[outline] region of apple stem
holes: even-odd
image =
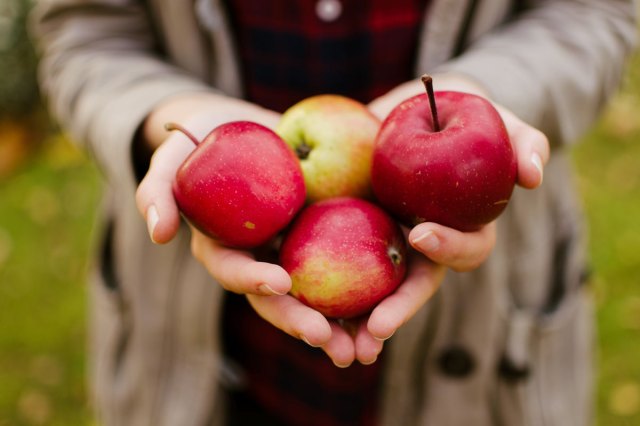
[[[433,80],[431,76],[424,74],[421,78],[426,90],[429,100],[432,117],[433,124],[435,133],[441,131],[436,107],[435,96],[433,86]]]
[[[295,150],[297,157],[301,160],[303,160],[307,159],[309,155],[313,148],[303,141],[302,143],[295,148]]]
[[[164,127],[168,131],[172,131],[176,130],[179,131],[189,138],[194,144],[194,145],[198,146],[200,142],[198,140],[193,134],[182,126],[176,123],[170,122],[166,123]]]

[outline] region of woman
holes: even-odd
[[[590,418],[592,333],[590,306],[585,290],[582,232],[566,154],[567,146],[587,129],[616,87],[635,38],[634,2],[617,0],[499,1],[436,0],[426,1],[362,2],[345,0],[287,1],[196,0],[192,2],[113,0],[41,0],[33,20],[42,51],[42,87],[50,99],[52,112],[103,168],[108,181],[105,243],[92,290],[92,373],[98,416],[107,424],[245,424],[253,422],[283,424],[587,424]],[[250,253],[230,250],[181,224],[170,190],[175,170],[193,147],[184,137],[163,131],[165,121],[180,122],[201,138],[216,124],[244,118],[274,127],[282,109],[311,94],[337,92],[359,99],[382,118],[402,100],[423,90],[416,76],[432,73],[436,87],[471,92],[489,98],[499,108],[517,154],[519,187],[536,191],[516,190],[504,215],[478,232],[463,233],[428,222],[412,228],[408,239],[418,252],[407,281],[351,333],[286,295],[291,284],[288,275],[277,265],[255,261]]]

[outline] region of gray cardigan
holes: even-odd
[[[383,425],[580,425],[589,424],[592,386],[592,321],[589,301],[584,288],[583,234],[564,146],[575,140],[588,128],[619,83],[625,60],[635,43],[635,5],[632,0],[490,0],[479,1],[460,55],[454,57],[469,0],[431,0],[421,40],[416,73],[446,71],[462,72],[487,86],[494,99],[548,135],[554,147],[543,186],[535,191],[516,190],[506,213],[498,220],[498,242],[489,260],[475,272],[448,274],[438,294],[385,345],[387,351],[381,412]],[[225,390],[234,381],[220,354],[219,319],[222,291],[190,254],[187,228],[169,245],[157,246],[150,242],[133,200],[136,186],[131,157],[132,137],[147,114],[164,98],[190,91],[217,91],[242,97],[233,43],[220,1],[40,0],[33,17],[33,28],[42,49],[41,84],[55,116],[101,167],[107,179],[105,210],[105,244],[92,281],[90,366],[95,405],[101,420],[108,425],[188,425],[221,424]]]

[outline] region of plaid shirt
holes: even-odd
[[[248,100],[277,111],[283,111],[295,103],[312,95],[326,93],[342,94],[366,103],[413,77],[413,68],[418,37],[427,0],[339,0],[339,14],[335,14],[336,0],[329,0],[329,10],[318,11],[318,2],[307,0],[227,0],[228,11],[234,28],[242,66],[244,86]],[[225,305],[223,331],[226,354],[242,368],[246,383],[243,390],[230,394],[230,423],[234,425],[323,425],[375,425],[377,395],[383,363],[383,353],[372,366],[363,366],[357,363],[346,369],[338,369],[320,349],[315,349],[283,333],[261,319],[241,296],[228,295]]]
[[[227,0],[228,10],[235,32],[243,71],[242,75],[247,98],[273,110],[283,111],[298,101],[315,94],[332,93],[351,97],[365,103],[385,93],[399,84],[413,78],[415,55],[420,28],[427,0]],[[320,19],[317,9],[321,3],[341,4],[341,13],[331,21]]]

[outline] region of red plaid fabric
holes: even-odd
[[[365,103],[385,93],[397,85],[412,78],[416,47],[427,0],[337,0],[341,6],[341,13],[334,21],[326,22],[319,18],[316,9],[318,1],[304,0],[227,0],[228,8],[235,32],[243,69],[242,75],[248,99],[277,111],[283,111],[301,99],[315,94],[330,93],[346,95]]]
[[[312,348],[299,340],[292,338],[258,317],[243,296],[228,295],[225,305],[225,322],[223,332],[227,355],[242,367],[246,387],[231,394],[230,424],[234,426],[248,426],[255,425],[266,426],[283,425],[322,426],[345,425],[354,426],[375,424],[376,400],[381,370],[383,366],[382,358],[369,367],[356,363],[345,369],[336,368],[321,349]]]
[[[277,111],[282,111],[300,100],[315,94],[332,93],[345,95],[366,103],[412,77],[417,42],[427,0],[340,0],[342,10],[337,19],[329,22],[321,20],[316,11],[317,2],[308,0],[227,0],[227,6],[238,44],[246,93],[248,100]],[[229,424],[246,426],[256,425],[353,426],[375,424],[379,380],[384,362],[383,353],[372,366],[363,366],[357,363],[346,369],[336,368],[323,352],[289,336],[262,320],[241,296],[229,295],[225,302],[223,334],[226,355],[242,368],[247,383],[244,389],[231,393],[229,405]]]

